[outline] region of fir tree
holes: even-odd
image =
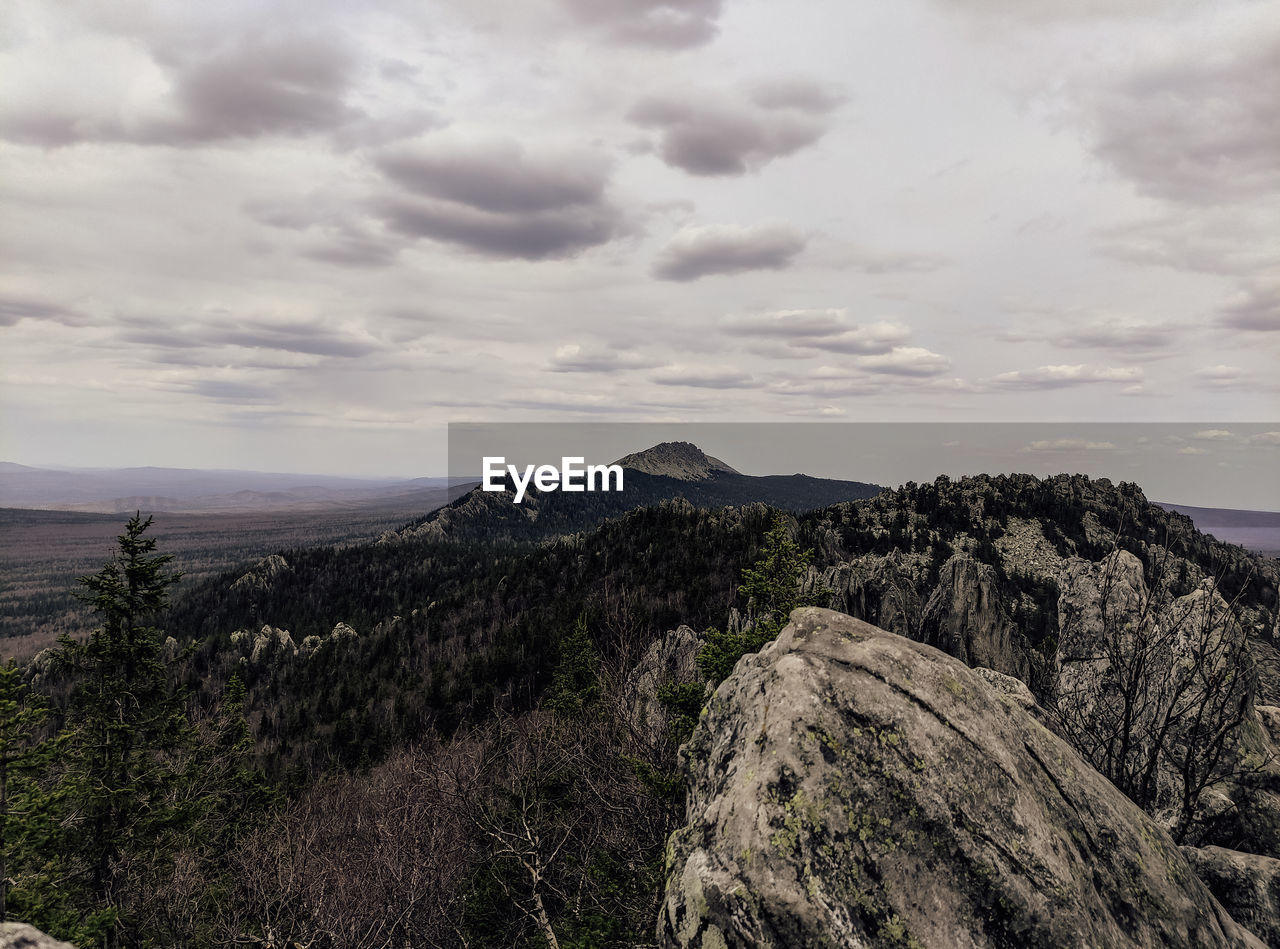
[[[29,691],[14,660],[10,659],[0,670],[0,923],[8,921],[11,860],[15,848],[30,831],[29,822],[36,816],[33,812],[39,796],[30,779],[47,765],[53,750],[52,743],[40,740],[37,736],[47,720],[47,710]]]
[[[83,644],[65,636],[59,641],[59,664],[70,673],[74,684],[68,711],[69,741],[66,768],[72,806],[68,821],[68,846],[82,890],[88,897],[87,914],[104,921],[101,939],[106,949],[138,943],[128,918],[128,903],[137,895],[139,870],[160,858],[176,816],[170,801],[175,780],[174,753],[189,740],[190,732],[181,695],[171,685],[160,632],[152,623],[166,605],[168,590],[181,576],[166,570],[172,556],[155,554],[156,539],[144,536],[153,519],[136,514],[128,523],[115,557],[96,574],[78,579],[85,591],[78,595],[102,621]]]

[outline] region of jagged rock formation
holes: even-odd
[[[663,686],[704,681],[696,662],[702,641],[689,626],[681,626],[666,633],[650,646],[638,664],[629,673],[624,690],[629,719],[642,734],[661,735],[668,724],[668,716],[658,697],[659,691]]]
[[[54,939],[31,926],[23,923],[6,922],[0,924],[0,949],[76,949],[71,944]]]
[[[733,675],[719,686],[684,753],[689,787],[687,825],[670,840],[666,897],[658,928],[662,945],[683,947],[920,946],[975,947],[1020,946],[1259,947],[1263,944],[1226,914],[1164,831],[1013,700],[993,690],[963,663],[939,651],[826,609],[798,609],[776,642],[740,661]]]
[[[661,443],[643,451],[626,455],[615,463],[620,466],[652,475],[664,476],[682,481],[698,481],[708,479],[717,473],[738,474],[736,470],[718,459],[707,455],[692,443],[679,441]]]
[[[1203,848],[1184,847],[1183,851],[1197,874],[1223,906],[1239,924],[1249,929],[1273,949],[1280,949],[1280,860],[1211,846]]]
[[[261,560],[231,584],[231,590],[253,593],[266,592],[282,576],[290,572],[291,568],[285,558],[279,554],[271,554]]]
[[[1013,628],[1003,604],[995,571],[965,552],[951,557],[941,568],[938,583],[923,610],[920,631],[920,640],[937,647],[971,666],[983,666],[1026,680],[1029,668],[1027,647],[1020,634]]]

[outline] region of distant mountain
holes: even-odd
[[[664,442],[641,452],[629,454],[615,462],[625,468],[656,476],[662,476],[684,481],[707,481],[718,474],[740,474],[736,470],[718,459],[708,456],[696,446],[688,442]]]
[[[348,508],[382,500],[418,494],[423,508],[435,507],[444,500],[446,478],[372,479],[230,470],[212,470],[145,467],[121,469],[71,469],[37,468],[5,462],[0,463],[0,507],[109,513],[130,513],[136,510],[176,513],[245,513],[275,511],[313,511]]]
[[[537,541],[596,528],[603,521],[638,508],[654,506],[668,500],[683,499],[700,509],[759,503],[794,513],[874,496],[886,489],[870,483],[808,477],[804,474],[760,476],[745,475],[687,442],[668,442],[628,455],[616,462],[625,469],[623,491],[569,493],[528,489],[520,504],[514,503],[514,487],[509,478],[503,492],[485,492],[478,486],[449,505],[384,537],[384,543],[420,538],[490,542]]]
[[[1280,557],[1280,512],[1209,508],[1156,502],[1163,509],[1183,514],[1191,518],[1197,529],[1226,543],[1236,544],[1268,557]]]

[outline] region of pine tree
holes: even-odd
[[[88,897],[87,914],[106,920],[101,937],[106,949],[137,944],[127,913],[129,900],[138,898],[138,869],[155,861],[176,818],[169,794],[176,779],[174,753],[189,740],[190,732],[181,695],[171,685],[160,631],[151,624],[166,605],[168,590],[181,576],[166,569],[172,556],[155,554],[156,540],[144,535],[153,518],[136,515],[129,520],[115,556],[96,574],[78,579],[85,590],[78,595],[102,621],[83,644],[65,636],[59,641],[59,663],[74,681],[68,713],[69,739],[66,767],[72,805],[68,829],[68,849],[76,862],[80,886]]]
[[[47,712],[26,686],[15,661],[11,659],[0,670],[0,923],[8,920],[9,875],[13,870],[11,859],[15,846],[28,829],[27,822],[33,817],[32,806],[33,791],[30,779],[47,765],[53,750],[53,743],[40,740],[37,736],[47,720]]]
[[[743,570],[739,594],[747,598],[752,621],[749,627],[739,632],[721,632],[715,628],[704,631],[705,644],[699,652],[697,662],[704,675],[714,683],[726,678],[743,655],[757,651],[777,636],[789,619],[791,611],[798,607],[818,605],[828,601],[831,591],[820,586],[803,589],[812,561],[812,552],[801,549],[794,539],[784,518],[776,514],[772,526],[765,536],[760,558],[752,565]]]

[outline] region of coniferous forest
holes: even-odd
[[[108,562],[76,586],[96,625],[86,638],[66,637],[27,664],[0,670],[0,912],[81,946],[391,947],[396,946],[623,946],[651,944],[665,880],[666,840],[684,819],[685,789],[677,749],[689,738],[715,684],[777,634],[797,605],[832,606],[920,640],[930,635],[922,604],[958,555],[982,564],[1017,633],[1026,680],[1047,708],[1054,702],[1048,669],[1057,650],[1059,588],[1045,573],[1026,569],[1028,536],[1050,556],[1100,560],[1116,549],[1130,552],[1178,598],[1212,576],[1262,655],[1273,646],[1277,565],[1203,536],[1183,516],[1149,505],[1136,486],[1072,477],[982,477],[918,484],[799,514],[755,504],[711,508],[671,499],[562,532],[486,538],[481,530],[422,532],[419,524],[363,545],[285,549],[172,594],[178,577],[141,514],[127,521]],[[659,662],[678,627],[689,627],[693,661]],[[1186,831],[1220,843],[1239,830],[1223,824]],[[850,580],[850,564],[870,565],[864,579]]]

